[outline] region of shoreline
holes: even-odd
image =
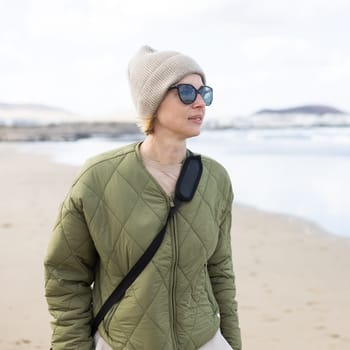
[[[328,230],[324,227],[311,219],[301,216],[291,214],[283,212],[279,212],[256,207],[256,206],[240,202],[233,203],[242,209],[244,208],[248,210],[250,209],[260,213],[264,215],[271,216],[278,218],[287,222],[297,222],[302,223],[312,231],[317,234],[323,236],[330,236],[336,238],[344,239],[350,241],[350,237],[349,236],[338,233]]]
[[[312,223],[292,216],[261,211],[234,202],[232,228],[232,246],[237,285],[237,295],[244,348],[248,350],[259,349],[263,350],[272,349],[294,350],[298,348],[315,350],[336,349],[350,349],[350,336],[348,330],[350,280],[346,277],[350,268],[350,238],[329,234]],[[0,270],[4,285],[2,290],[1,307],[3,314],[1,321],[0,348],[5,350],[20,349],[48,349],[50,336],[49,316],[44,295],[43,260],[58,208],[80,167],[53,163],[49,156],[17,151],[16,144],[0,144],[0,161],[3,166],[0,174],[2,195],[0,210],[0,230],[3,240],[0,250],[2,258]]]

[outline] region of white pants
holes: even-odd
[[[110,347],[103,339],[99,334],[97,331],[94,336],[94,338],[95,350],[113,350]]]
[[[231,346],[228,343],[222,335],[220,329],[219,329],[213,338],[207,343],[197,350],[232,350]],[[102,337],[101,338],[97,331],[94,337],[95,345],[95,350],[113,350],[108,346],[110,345],[106,344]]]
[[[226,340],[222,335],[220,329],[219,329],[215,335],[211,340],[197,350],[232,350],[231,346],[230,346]]]

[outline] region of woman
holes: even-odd
[[[129,81],[132,95],[139,117],[139,123],[146,136],[143,142],[130,145],[92,158],[85,164],[62,205],[45,261],[46,276],[46,296],[53,319],[52,350],[67,349],[144,349],[149,350],[242,349],[235,297],[235,282],[232,268],[230,234],[232,195],[230,180],[222,166],[208,158],[202,156],[203,172],[194,198],[180,207],[168,225],[165,237],[155,256],[127,291],[121,301],[113,306],[100,325],[94,339],[91,335],[91,322],[104,302],[146,249],[165,222],[172,200],[176,182],[182,163],[187,156],[186,139],[199,135],[206,108],[212,102],[212,88],[205,86],[205,73],[192,58],[174,51],[158,51],[146,46],[141,48],[129,63]]]

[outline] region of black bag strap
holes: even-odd
[[[113,305],[121,300],[124,296],[126,291],[136,279],[152,259],[163,241],[168,223],[175,213],[181,203],[192,200],[197,188],[202,172],[202,166],[201,157],[190,152],[183,165],[178,179],[176,184],[174,200],[174,205],[170,210],[167,217],[166,223],[150,244],[143,254],[116,288],[104,303],[92,322],[91,330],[92,336],[96,333],[99,325]]]

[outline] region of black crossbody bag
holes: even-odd
[[[116,288],[102,306],[92,323],[91,330],[92,337],[96,332],[99,325],[113,305],[121,300],[125,294],[126,291],[136,279],[152,259],[162,242],[165,234],[168,223],[178,209],[182,202],[186,202],[191,201],[195,193],[202,174],[202,166],[201,157],[198,155],[193,155],[191,151],[190,154],[185,160],[176,184],[174,200],[174,205],[169,211],[165,225],[163,227],[153,240],[147,249]]]

